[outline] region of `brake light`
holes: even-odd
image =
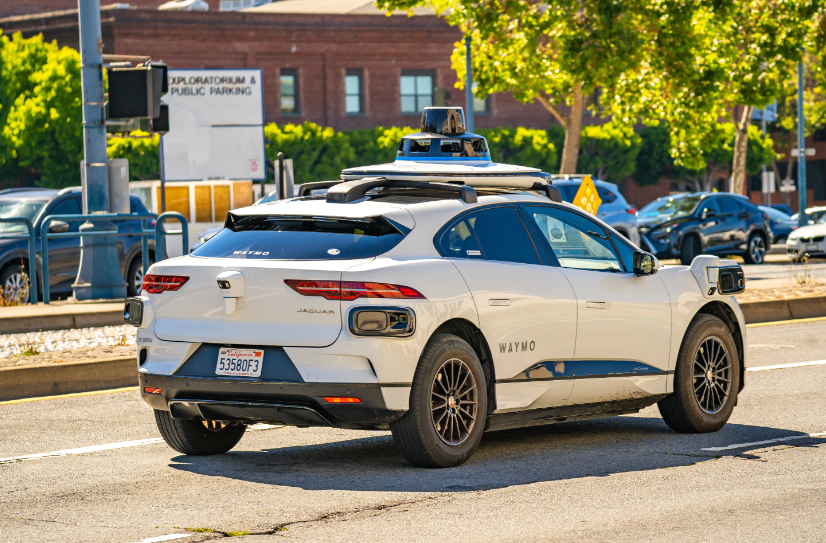
[[[637,213],[637,209],[635,208],[628,208],[625,210],[627,214],[636,215]]]
[[[143,277],[142,290],[148,293],[161,293],[165,291],[176,291],[188,281],[190,277],[182,276],[160,275],[147,274]]]
[[[162,394],[162,389],[160,388],[144,387],[144,392],[148,394]]]
[[[149,225],[153,228],[156,226],[156,219],[155,221],[154,219],[150,221]]]
[[[329,403],[361,403],[361,399],[354,397],[324,397],[324,400]]]
[[[288,279],[284,282],[298,293],[307,296],[320,296],[330,300],[354,300],[360,298],[411,299],[424,299],[425,297],[415,289],[406,286],[380,283],[367,282],[292,280]]]

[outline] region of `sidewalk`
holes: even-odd
[[[0,335],[4,334],[23,333],[35,331],[60,330],[117,325],[123,324],[123,317],[124,301],[105,301],[75,302],[54,302],[49,305],[41,303],[34,306],[30,305],[0,308]]]

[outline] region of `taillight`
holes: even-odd
[[[162,388],[144,387],[144,392],[148,394],[162,394]]]
[[[154,219],[150,221],[149,225],[153,228],[156,226],[156,219],[155,221]]]
[[[324,400],[329,403],[361,403],[360,399],[356,397],[324,397]]]
[[[636,215],[637,213],[637,209],[632,207],[633,208],[628,208],[625,210],[627,214]]]
[[[165,291],[176,291],[182,287],[189,279],[189,277],[183,276],[157,275],[148,274],[144,276],[142,284],[142,291],[149,293],[161,293]]]
[[[414,289],[406,286],[380,283],[367,282],[292,280],[288,279],[284,282],[298,293],[307,296],[321,296],[329,300],[354,300],[360,298],[413,299],[425,299],[423,295]]]

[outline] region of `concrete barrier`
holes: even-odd
[[[0,368],[0,400],[46,396],[132,386],[138,385],[137,362],[136,357],[123,357],[121,358],[59,364],[46,364],[34,366]]]
[[[740,303],[747,324],[820,317],[826,316],[826,296],[811,296],[798,298],[749,302]]]
[[[0,309],[0,334],[9,334],[94,327],[119,325],[123,325],[123,302],[115,303],[87,304],[46,305],[9,307]]]

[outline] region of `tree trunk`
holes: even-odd
[[[747,182],[746,161],[747,155],[748,133],[748,128],[750,124],[754,108],[753,106],[742,106],[742,115],[740,121],[735,123],[735,127],[736,133],[734,147],[734,154],[732,168],[732,181],[731,192],[740,195],[746,194]]]
[[[574,87],[572,95],[572,105],[569,115],[564,115],[556,105],[550,103],[545,96],[540,94],[535,98],[558,120],[565,130],[565,136],[559,174],[576,174],[580,146],[584,100],[581,83],[577,83]]]

